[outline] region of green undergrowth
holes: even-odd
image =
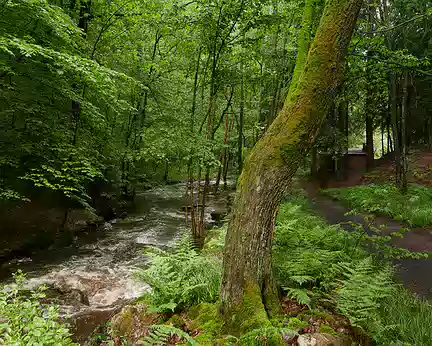
[[[417,227],[432,225],[432,189],[415,185],[410,185],[405,195],[393,185],[387,184],[385,185],[379,185],[361,186],[346,188],[332,189],[324,190],[323,193],[341,201],[348,206],[361,212],[367,212],[379,215],[383,215],[396,220],[407,222],[409,225]]]
[[[227,334],[218,312],[218,298],[222,269],[222,257],[226,228],[212,230],[203,250],[198,251],[193,248],[190,242],[184,241],[173,251],[151,250],[151,265],[140,276],[152,286],[152,291],[144,299],[152,311],[166,314],[166,324],[193,337],[195,344],[208,345],[282,345],[295,339],[296,335],[308,332],[318,332],[338,337],[349,337],[359,343],[368,338],[381,345],[421,345],[430,335],[429,327],[432,317],[432,309],[428,303],[417,298],[397,285],[393,279],[393,267],[377,252],[372,254],[364,249],[371,244],[369,237],[360,231],[348,233],[338,226],[330,226],[322,219],[313,214],[304,198],[296,192],[280,208],[274,242],[273,258],[276,276],[285,297],[281,303],[285,314],[271,320],[253,313],[254,309],[263,302],[254,300],[254,292],[248,293],[243,310],[237,314],[239,330]],[[168,329],[160,335],[171,335],[172,329]],[[403,304],[397,304],[403,298]]]
[[[151,261],[151,265],[146,269],[138,274],[139,279],[147,283],[151,286],[152,290],[142,298],[148,303],[150,312],[163,313],[176,312],[186,309],[191,306],[206,302],[214,302],[218,299],[221,279],[222,267],[220,258],[211,254],[203,255],[194,249],[193,242],[185,239],[178,243],[175,251],[166,251],[156,248],[151,248],[145,252]]]
[[[76,344],[72,342],[70,333],[65,322],[59,322],[59,307],[56,305],[44,305],[40,302],[45,296],[45,288],[41,287],[34,291],[30,291],[25,288],[26,279],[23,273],[19,272],[14,275],[15,284],[5,286],[0,289],[0,345],[7,345],[21,346],[28,345],[54,345],[71,346]]]
[[[360,329],[372,337],[382,329],[380,318],[381,301],[387,297],[391,296],[394,289],[392,278],[392,269],[388,264],[377,262],[375,258],[368,254],[360,244],[361,238],[357,234],[344,232],[339,226],[330,226],[322,219],[312,214],[307,205],[305,200],[300,197],[295,197],[282,205],[279,212],[278,225],[274,245],[274,260],[277,278],[288,296],[311,308],[330,310],[347,317],[353,326]]]
[[[348,318],[352,326],[364,333],[381,345],[420,345],[431,334],[428,322],[432,313],[432,309],[428,302],[419,299],[395,283],[393,277],[394,268],[387,262],[378,258],[397,256],[404,251],[393,250],[390,254],[383,243],[390,241],[388,237],[373,236],[376,253],[371,254],[364,249],[371,247],[371,238],[358,226],[356,232],[348,233],[338,226],[330,226],[321,218],[314,215],[305,199],[297,194],[293,194],[289,201],[283,204],[280,209],[273,253],[276,272],[279,281],[289,296],[315,309],[334,311]],[[407,253],[406,257],[419,258],[415,253],[411,255]],[[403,298],[404,302],[399,305],[397,301]],[[419,321],[425,321],[424,325]]]

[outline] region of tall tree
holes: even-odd
[[[312,145],[323,120],[328,112],[336,91],[342,82],[345,56],[362,2],[362,0],[328,0],[316,36],[310,49],[306,63],[296,86],[291,89],[283,108],[264,136],[257,144],[246,161],[238,185],[231,218],[228,229],[224,259],[224,271],[221,292],[221,311],[228,331],[237,332],[242,329],[239,325],[248,319],[267,314],[271,316],[280,310],[280,306],[272,270],[271,249],[277,211],[284,192],[297,169],[300,162]]]

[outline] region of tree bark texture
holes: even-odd
[[[291,85],[295,85],[298,81],[300,77],[307,59],[310,46],[312,39],[312,27],[314,11],[316,0],[306,0],[303,14],[302,23],[302,28],[300,32],[299,39],[297,56],[296,61],[296,68],[293,75]]]
[[[268,317],[280,312],[280,304],[273,275],[271,251],[277,211],[285,190],[296,171],[300,161],[310,149],[334,98],[336,91],[342,82],[345,56],[362,2],[362,0],[328,0],[315,38],[312,44],[306,63],[298,81],[291,89],[283,108],[264,136],[255,146],[245,163],[242,174],[239,179],[227,235],[224,259],[224,271],[221,292],[221,312],[225,322],[225,330],[237,334],[253,328],[258,324],[262,327]],[[255,322],[247,323],[255,318]]]

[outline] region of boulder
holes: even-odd
[[[138,304],[136,305],[127,305],[116,315],[111,320],[111,333],[113,337],[121,336],[125,337],[130,344],[135,345],[141,339],[148,334],[148,325],[158,324],[157,315],[148,314],[146,305]]]
[[[314,333],[309,334],[304,334],[299,336],[297,340],[297,345],[300,346],[352,346],[352,341],[348,338],[344,336],[337,336],[326,334]]]
[[[81,345],[86,345],[91,336],[100,328],[106,325],[106,324],[115,314],[119,312],[120,307],[114,306],[113,307],[97,308],[90,308],[86,310],[73,314],[68,319],[71,329],[73,336],[74,341],[79,343]]]
[[[104,222],[104,223],[98,226],[97,230],[102,232],[106,232],[114,230],[113,229],[113,228],[112,224],[108,222]]]

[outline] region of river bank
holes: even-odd
[[[104,231],[89,232],[87,235],[77,238],[72,245],[54,248],[35,253],[29,258],[18,258],[10,262],[4,271],[13,272],[20,269],[28,275],[30,289],[44,284],[49,286],[47,302],[59,304],[63,315],[69,315],[75,340],[81,344],[85,344],[91,334],[105,323],[126,304],[133,301],[149,288],[146,284],[135,280],[135,273],[145,266],[146,261],[142,251],[149,246],[165,248],[188,231],[185,220],[184,208],[185,203],[184,196],[186,188],[184,183],[160,186],[150,190],[137,193],[134,207],[124,219],[114,219]],[[212,224],[212,215],[226,212],[228,191],[209,196],[206,211],[206,218],[208,225]]]

